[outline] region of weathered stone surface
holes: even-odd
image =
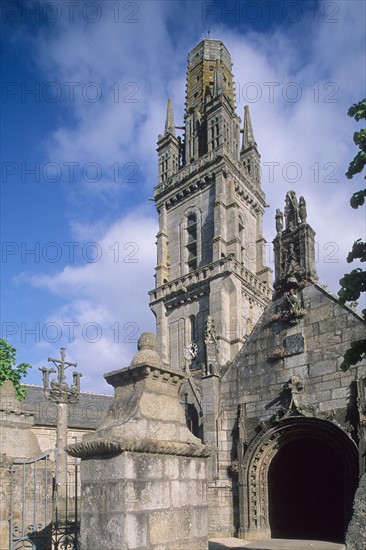
[[[365,550],[366,542],[366,473],[361,478],[355,496],[353,508],[353,514],[347,530],[346,539],[346,550]]]
[[[297,333],[299,334],[294,334],[286,337],[285,340],[285,346],[289,355],[300,353],[304,352],[304,339],[302,333]]]
[[[211,452],[187,429],[185,414],[178,397],[179,388],[185,379],[185,375],[161,366],[157,366],[156,351],[147,349],[151,336],[147,340],[143,334],[144,349],[137,352],[138,359],[135,366],[133,359],[129,368],[105,374],[107,381],[115,387],[115,397],[103,425],[94,433],[85,435],[81,442],[68,447],[68,453],[74,456],[88,457],[132,451],[193,456],[206,456]],[[141,353],[146,360],[151,360],[151,364],[141,362]]]
[[[245,540],[241,540],[236,538],[218,538],[209,540],[209,550],[228,550],[234,548],[238,550],[344,550],[345,546],[341,544],[327,542],[314,540],[291,540],[281,539],[265,540],[253,542]]]
[[[131,549],[150,550],[163,548],[169,550],[173,548],[207,550],[207,515],[206,468],[202,458],[193,458],[169,456],[158,457],[157,467],[154,473],[155,454],[126,453],[107,459],[90,459],[82,462],[82,518],[81,537],[83,550],[100,550],[108,541],[108,548],[115,550]],[[131,463],[134,464],[133,477],[128,479],[111,479],[111,475],[116,476],[117,472],[132,472]],[[172,473],[176,479],[171,479]]]
[[[116,389],[114,402],[103,426],[93,434],[84,436],[82,443],[72,445],[67,448],[69,453],[82,458],[81,470],[82,492],[81,523],[81,550],[99,550],[103,548],[118,550],[207,550],[208,531],[207,516],[206,466],[204,457],[213,453],[188,430],[183,409],[179,401],[179,386],[186,377],[161,366],[155,355],[152,335],[140,337],[139,350],[128,369],[108,374],[106,378]]]
[[[37,439],[31,429],[34,423],[34,415],[23,410],[20,403],[16,398],[16,392],[13,383],[7,379],[0,387],[0,445],[1,453],[13,458],[27,459],[39,456],[41,452]]]

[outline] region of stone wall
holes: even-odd
[[[104,547],[113,550],[135,549],[158,550],[203,550],[207,549],[207,514],[206,469],[205,461],[200,458],[176,456],[166,456],[143,453],[124,452],[118,456],[102,460],[94,459],[83,461],[82,476],[82,532],[81,545],[84,550],[99,550]]]
[[[266,310],[258,324],[222,381],[223,397],[228,405],[234,393],[238,403],[245,403],[247,419],[268,420],[279,411],[279,407],[285,405],[283,393],[286,385],[293,376],[302,377],[304,384],[304,388],[301,399],[304,405],[312,407],[320,413],[335,410],[342,414],[345,422],[345,413],[352,400],[351,385],[355,378],[355,371],[351,369],[345,373],[339,369],[344,354],[352,341],[363,336],[364,328],[359,316],[349,308],[340,306],[335,297],[315,283],[303,289],[301,295],[303,315],[296,323],[288,323],[281,318],[283,307],[283,298],[274,301]],[[359,375],[366,374],[366,364],[357,366]]]
[[[280,427],[283,420],[292,415],[315,418],[318,423],[323,419],[341,430],[356,450],[359,412],[357,402],[358,380],[366,375],[366,364],[362,363],[345,373],[339,369],[343,356],[352,341],[363,336],[364,328],[359,315],[348,307],[340,306],[336,298],[318,284],[309,284],[300,292],[302,313],[296,322],[289,322],[283,318],[284,298],[280,297],[270,304],[234,361],[222,377],[221,384],[221,407],[217,425],[218,459],[214,482],[210,482],[209,497],[209,519],[211,536],[221,536],[220,531],[228,536],[237,529],[244,513],[240,508],[240,498],[246,502],[247,480],[238,478],[237,467],[241,468],[246,456],[239,456],[245,441],[247,446],[264,430],[273,425]],[[238,486],[239,481],[244,484],[242,489]],[[361,461],[363,469],[365,457]]]
[[[56,447],[56,427],[44,426],[38,426],[32,426],[32,431],[35,436],[36,437],[42,453],[44,453]],[[83,435],[90,433],[95,430],[69,429],[68,432],[68,444],[71,444],[75,442],[76,437],[78,441],[82,439]]]
[[[364,550],[366,538],[366,475],[362,475],[358,488],[355,495],[354,504],[354,511],[352,519],[348,527],[346,539],[346,550]]]

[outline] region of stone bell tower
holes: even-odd
[[[156,288],[150,292],[150,306],[156,317],[159,354],[173,369],[208,370],[208,362],[215,363],[211,365],[212,370],[232,360],[257,321],[272,295],[270,270],[265,265],[265,241],[262,235],[262,219],[266,203],[260,182],[260,157],[254,137],[249,110],[245,106],[243,130],[235,106],[231,57],[224,44],[219,40],[206,38],[190,51],[188,61],[184,126],[175,126],[172,104],[169,99],[164,134],[158,136],[158,183],[154,190],[154,197],[159,217],[159,231],[157,236]],[[206,342],[214,342],[216,351]],[[207,332],[215,335],[208,339]]]

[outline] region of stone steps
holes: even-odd
[[[238,550],[318,550],[345,550],[344,544],[334,543],[321,541],[303,540],[277,539],[273,539],[262,541],[247,541],[234,538],[228,538],[224,539],[211,539],[209,542],[209,550],[225,550],[234,548]]]

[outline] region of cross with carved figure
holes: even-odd
[[[59,384],[61,384],[65,383],[65,371],[69,366],[77,367],[77,363],[74,363],[65,361],[65,348],[61,347],[60,352],[61,360],[52,358],[50,357],[48,358],[48,362],[53,362],[57,369],[58,373],[58,380]]]

